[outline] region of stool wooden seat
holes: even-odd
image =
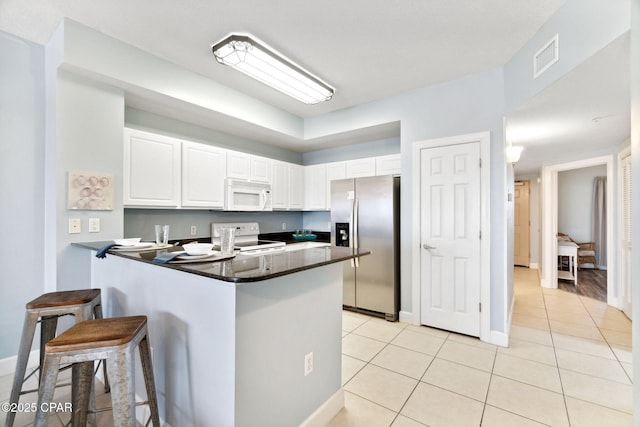
[[[136,426],[135,411],[135,398],[134,351],[138,346],[153,426],[160,426],[150,348],[147,335],[147,316],[133,316],[128,317],[89,320],[76,324],[46,344],[44,361],[38,406],[34,426],[42,427],[46,425],[47,413],[41,410],[52,401],[60,363],[73,363],[73,426],[86,426],[88,415],[93,408],[89,408],[89,398],[93,384],[93,361],[106,359],[107,368],[110,379],[114,426]]]
[[[16,363],[16,368],[10,398],[11,407],[15,407],[21,395],[38,390],[22,390],[24,382],[34,374],[35,370],[25,378],[26,369],[37,324],[41,324],[40,339],[40,347],[39,368],[41,376],[46,344],[55,337],[59,317],[70,315],[75,317],[75,321],[79,322],[93,318],[102,318],[101,289],[85,289],[81,290],[61,291],[44,294],[27,303],[22,335]],[[4,427],[12,427],[15,419],[16,412],[8,412]],[[109,390],[105,370],[105,391]]]

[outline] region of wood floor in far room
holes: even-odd
[[[607,270],[584,269],[578,270],[578,283],[575,287],[573,281],[558,280],[558,288],[562,290],[605,302],[607,301]]]

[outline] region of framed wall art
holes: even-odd
[[[69,171],[68,176],[68,209],[73,210],[113,210],[114,200],[114,179],[112,175],[108,174],[93,172],[73,171]]]

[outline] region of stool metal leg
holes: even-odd
[[[47,422],[48,412],[42,410],[46,405],[53,400],[54,393],[59,370],[60,358],[54,355],[45,355],[43,366],[41,367],[42,371],[41,382],[39,391],[38,404],[36,415],[34,423],[34,427],[46,427]]]
[[[40,343],[40,366],[42,367],[44,359],[45,351],[45,344],[55,337],[57,328],[58,318],[57,314],[52,316],[43,316],[41,320]],[[39,372],[39,379],[42,375],[42,371]]]
[[[39,315],[26,312],[22,335],[19,348],[16,367],[10,399],[11,407],[15,407],[19,400],[25,375],[32,343]],[[16,412],[8,412],[4,427],[12,427],[14,423]]]
[[[105,360],[101,360],[102,368],[103,368],[104,386],[104,390],[105,394],[110,392],[110,388],[109,379],[107,373],[107,365]],[[94,307],[94,317],[95,319],[99,319],[103,318],[102,308],[101,304],[99,304]]]
[[[135,408],[135,393],[134,356],[134,347],[127,346],[113,351],[107,361],[107,368],[111,375],[111,396],[112,400],[114,425],[121,427],[136,427]]]
[[[149,343],[146,335],[139,343],[139,349],[141,362],[144,376],[148,402],[150,410],[151,418],[154,427],[160,427],[160,423],[157,400],[154,376],[152,363]]]
[[[74,408],[72,427],[84,427],[87,425],[95,425],[95,396],[93,392],[94,370],[93,372],[94,365],[93,361],[87,362],[75,363],[72,368],[72,400]]]

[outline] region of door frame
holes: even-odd
[[[624,298],[627,296],[624,288],[625,284],[620,282],[625,276],[623,260],[623,248],[622,243],[624,239],[624,227],[623,211],[624,195],[623,172],[622,163],[624,159],[631,156],[631,147],[627,147],[617,154],[617,185],[618,189],[617,194],[616,215],[618,235],[617,247],[616,249],[618,264],[617,272],[619,280],[617,282],[619,287],[617,295],[620,296],[619,303],[619,308],[631,319],[630,313],[627,313]],[[631,312],[632,313],[633,300],[631,300]],[[629,272],[632,270],[629,267]]]
[[[412,277],[412,303],[413,311],[421,324],[421,295],[422,289],[420,277],[421,268],[420,263],[421,246],[420,235],[421,215],[420,208],[421,182],[420,151],[424,149],[476,142],[480,143],[480,155],[482,163],[480,170],[481,181],[480,210],[480,224],[482,236],[480,243],[480,301],[482,308],[480,315],[480,341],[491,342],[490,316],[491,312],[490,295],[490,192],[490,131],[483,132],[419,141],[415,142],[412,146],[412,197],[412,230],[414,230],[411,241]]]
[[[614,191],[614,155],[609,155],[602,156],[542,167],[542,180],[541,184],[542,198],[542,207],[541,230],[542,235],[541,254],[542,265],[541,278],[541,286],[548,288],[557,288],[557,238],[558,214],[557,210],[558,202],[558,172],[605,164],[607,171],[607,199],[606,203],[607,215],[607,304],[618,308],[618,291],[616,287],[617,269],[616,251],[614,247],[614,223],[616,219],[614,208],[614,199],[618,196]]]

